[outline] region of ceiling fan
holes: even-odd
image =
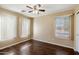
[[[45,9],[41,9],[40,10],[41,6],[40,4],[37,4],[33,6],[27,5],[26,7],[32,10],[28,11],[28,13],[34,13],[39,14],[41,12],[45,12]],[[26,10],[22,10],[22,12],[26,12]]]

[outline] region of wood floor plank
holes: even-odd
[[[1,50],[0,51],[0,55],[75,55],[75,53],[73,49],[63,47],[55,45],[42,42],[34,40],[31,40],[24,42],[20,44],[14,46]]]

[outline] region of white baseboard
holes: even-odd
[[[53,43],[41,40],[36,40],[39,41],[47,43],[56,45],[68,48],[75,49],[72,47],[63,45],[55,43]]]
[[[31,39],[26,39],[28,40],[24,40],[13,44],[0,48],[0,50],[13,46],[21,43],[27,41]],[[47,43],[56,45],[69,48],[74,49],[73,47],[63,45],[55,43],[48,42],[40,40],[36,40],[39,41]],[[75,51],[76,51],[76,50],[75,49]]]
[[[27,41],[31,39],[26,39],[28,40],[19,41],[21,42],[14,43],[10,45],[0,48],[0,50],[13,46],[21,43]]]

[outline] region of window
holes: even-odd
[[[22,25],[22,32],[21,37],[28,37],[28,36],[30,33],[30,20],[27,18],[23,18]]]
[[[56,27],[55,36],[59,38],[69,39],[70,37],[70,22],[71,24],[70,20],[70,16],[59,16],[57,17],[56,18]]]
[[[0,40],[3,40],[12,39],[16,37],[16,29],[17,23],[16,25],[17,20],[16,22],[16,17],[11,15],[0,15]]]

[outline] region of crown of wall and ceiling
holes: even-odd
[[[55,13],[64,11],[73,9],[75,7],[79,5],[73,4],[1,4],[0,7],[8,10],[22,14],[30,17],[37,17],[46,15]]]

